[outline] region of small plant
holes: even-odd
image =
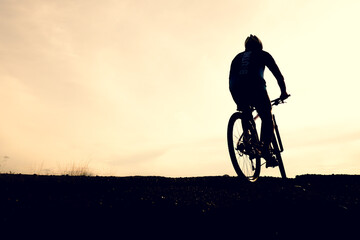
[[[85,162],[80,164],[78,163],[73,162],[69,168],[64,170],[63,173],[64,175],[75,176],[91,176],[93,175],[89,168],[89,162]]]

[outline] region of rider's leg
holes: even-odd
[[[273,135],[274,128],[273,123],[271,111],[270,111],[262,113],[261,120],[262,120],[261,129],[260,139],[263,144],[264,149],[267,150],[269,149],[269,146],[271,142]]]
[[[241,112],[243,116],[242,118],[243,120],[241,121],[243,130],[244,132],[248,130],[250,126],[248,121],[244,121],[244,119],[248,119],[252,118],[252,111],[250,107],[248,92],[244,91],[244,87],[234,86],[233,87],[229,89],[233,98],[233,99],[237,106],[237,110]]]
[[[252,119],[253,118],[252,113],[250,107],[251,106],[247,106],[244,108],[240,109],[240,111],[241,111],[243,115],[241,123],[242,123],[242,127],[244,132],[248,131],[249,128],[250,130],[250,124],[249,119]]]
[[[256,107],[257,111],[258,112],[262,122],[261,126],[261,130],[260,139],[263,144],[263,150],[268,151],[273,135],[274,128],[271,110],[271,104],[270,100],[266,91],[263,92],[259,94],[262,94],[260,95],[259,95],[258,102]]]

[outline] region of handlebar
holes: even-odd
[[[285,103],[285,100],[292,95],[288,95],[288,97],[284,99],[280,98],[275,99],[271,101],[271,104],[272,106],[281,104]]]

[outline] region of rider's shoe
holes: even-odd
[[[261,153],[262,157],[266,160],[266,168],[271,167],[277,167],[279,165],[277,160],[276,159],[276,158],[270,151],[268,147],[263,146],[262,150],[261,148]]]
[[[266,168],[271,167],[273,168],[279,166],[279,164],[275,157],[276,156],[271,155],[273,156],[270,156],[266,158],[265,157],[266,163]]]

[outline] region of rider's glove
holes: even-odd
[[[283,100],[287,99],[290,95],[285,91],[286,92],[282,92],[280,98],[282,100]]]

